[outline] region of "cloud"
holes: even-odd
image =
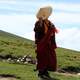
[[[69,3],[59,2],[61,3],[58,2],[54,4],[53,7],[55,10],[63,11],[68,12],[80,12],[80,3]]]
[[[16,0],[0,0],[0,3],[12,3],[12,4],[16,2]]]
[[[54,11],[58,13],[59,12],[73,12],[71,13],[75,12],[73,13],[77,12],[75,13],[80,13],[80,3],[75,3],[77,4],[73,3],[74,4],[70,3],[66,3],[62,2],[61,3],[52,1],[45,0],[39,1],[41,0],[20,0],[22,1],[18,0],[1,0],[0,2],[0,6],[2,10],[3,8],[3,12],[6,14],[7,13],[13,14],[11,13],[21,14],[25,14],[29,13],[30,14],[35,14],[33,13],[37,12],[38,9],[43,6],[50,5],[52,6]]]
[[[19,2],[19,1],[13,4],[3,4],[2,6],[0,5],[1,6],[0,11],[1,14],[6,14],[4,15],[8,14],[11,15],[9,14],[16,15],[27,15],[31,14],[32,15],[36,15],[36,14],[38,10],[41,6],[50,5],[53,7],[53,13],[50,18],[51,20],[55,22],[55,24],[74,24],[72,23],[79,24],[80,22],[80,4],[78,3],[74,4],[76,3],[70,4],[72,3],[60,3],[56,2],[58,3],[51,2],[53,3],[49,2],[45,2],[45,5],[43,1],[36,1],[38,2],[32,1],[31,0],[29,1]]]
[[[66,24],[79,24],[80,22],[80,13],[70,13],[60,12],[56,13],[58,12],[54,13],[53,13],[50,18],[51,20],[57,22],[55,23]]]
[[[80,51],[80,44],[79,46],[80,40],[80,28],[69,28],[61,30],[60,29],[60,33],[56,35],[56,39],[58,46],[60,46],[66,48],[72,49]]]
[[[25,34],[21,35],[23,37],[31,40],[35,40],[35,35],[34,31],[29,32],[28,33],[26,32]]]
[[[13,33],[18,35],[22,35],[24,33],[29,32],[33,30],[34,24],[36,20],[35,16],[33,15],[0,15],[0,29],[3,30]]]

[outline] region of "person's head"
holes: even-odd
[[[36,16],[39,20],[39,18],[45,20],[46,18],[47,20],[50,15],[51,15],[52,11],[52,7],[48,6],[41,8],[40,9],[37,14]]]

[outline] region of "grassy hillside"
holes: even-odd
[[[4,55],[11,54],[15,56],[28,54],[32,54],[33,56],[33,54],[34,50],[33,52],[34,45],[33,41],[27,39],[14,35],[7,32],[1,31],[0,29],[0,55],[3,54]]]
[[[72,50],[61,48],[57,48],[56,50],[57,54],[58,66],[63,68],[66,67],[66,68],[71,66],[74,67],[79,68],[80,70],[80,52],[79,52]]]
[[[21,56],[30,54],[34,57],[36,57],[34,45],[34,42],[30,40],[14,35],[0,30],[0,55],[5,55],[3,56],[10,54],[13,56]],[[0,61],[0,74],[12,74],[20,77],[20,79],[18,80],[38,80],[37,73],[38,72],[34,72],[35,67],[36,65],[29,64],[25,65],[19,64],[14,64],[6,62],[4,62]],[[75,51],[67,49],[61,48],[57,48],[56,50],[58,63],[58,67],[63,69],[66,70],[72,70],[72,71],[76,70],[77,72],[80,71],[80,52]],[[60,74],[54,73],[50,72],[52,73],[50,73],[52,77],[56,78],[56,80],[80,80],[80,77],[78,76],[74,76],[70,75],[68,76]]]

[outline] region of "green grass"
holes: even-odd
[[[34,42],[30,40],[14,35],[6,32],[0,31],[0,55],[6,55],[11,54],[13,56],[22,56],[30,54],[34,57],[36,57],[34,45]],[[38,80],[37,72],[34,72],[34,70],[36,67],[36,65],[26,64],[28,65],[16,64],[11,64],[7,62],[1,62],[0,60],[0,74],[12,74],[18,76],[16,77],[20,77],[20,79],[18,80]],[[57,48],[56,51],[57,57],[58,67],[62,68],[66,68],[71,66],[76,68],[80,68],[80,52],[75,51],[67,49],[61,48]],[[75,76],[67,75],[69,76],[65,75],[56,73],[50,72],[51,76],[54,78],[61,80],[80,80],[80,77],[79,76]]]
[[[67,49],[61,48],[57,48],[56,50],[58,63],[58,66],[62,67],[71,66],[76,67],[80,67],[80,52],[75,51]]]
[[[4,62],[0,62],[0,74],[7,74],[16,75],[16,76],[21,78],[18,80],[38,80],[37,72],[34,72],[35,66],[35,65],[28,64],[28,65],[15,64],[11,64]],[[69,76],[56,73],[50,72],[50,75],[54,78],[60,80],[80,80],[80,76],[70,76],[69,74]],[[5,66],[4,67],[4,65],[5,65]]]
[[[0,55],[3,55],[1,54],[5,55],[10,54],[14,56],[19,56],[23,55],[30,54],[33,56],[35,55],[33,53],[35,52],[33,48],[34,48],[34,42],[30,40],[24,38],[11,34],[10,34],[6,32],[0,31]]]
[[[27,80],[25,79],[30,80],[35,80],[36,79],[36,75],[35,74],[37,73],[34,73],[34,65],[29,64],[27,65],[14,64],[10,64],[5,62],[0,62],[0,74],[6,74],[17,75],[15,76],[20,77],[20,80]],[[5,65],[5,66],[4,67],[4,65]]]

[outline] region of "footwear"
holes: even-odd
[[[50,75],[44,75],[44,78],[47,79],[51,79]]]
[[[49,73],[46,71],[44,75],[47,77],[50,77]]]
[[[38,77],[45,79],[50,79],[51,78],[48,72],[44,74],[38,74]]]
[[[38,74],[38,77],[43,78],[45,78],[44,75],[42,75]]]
[[[39,78],[41,78],[43,80],[52,80],[52,78],[44,75],[40,75]]]

